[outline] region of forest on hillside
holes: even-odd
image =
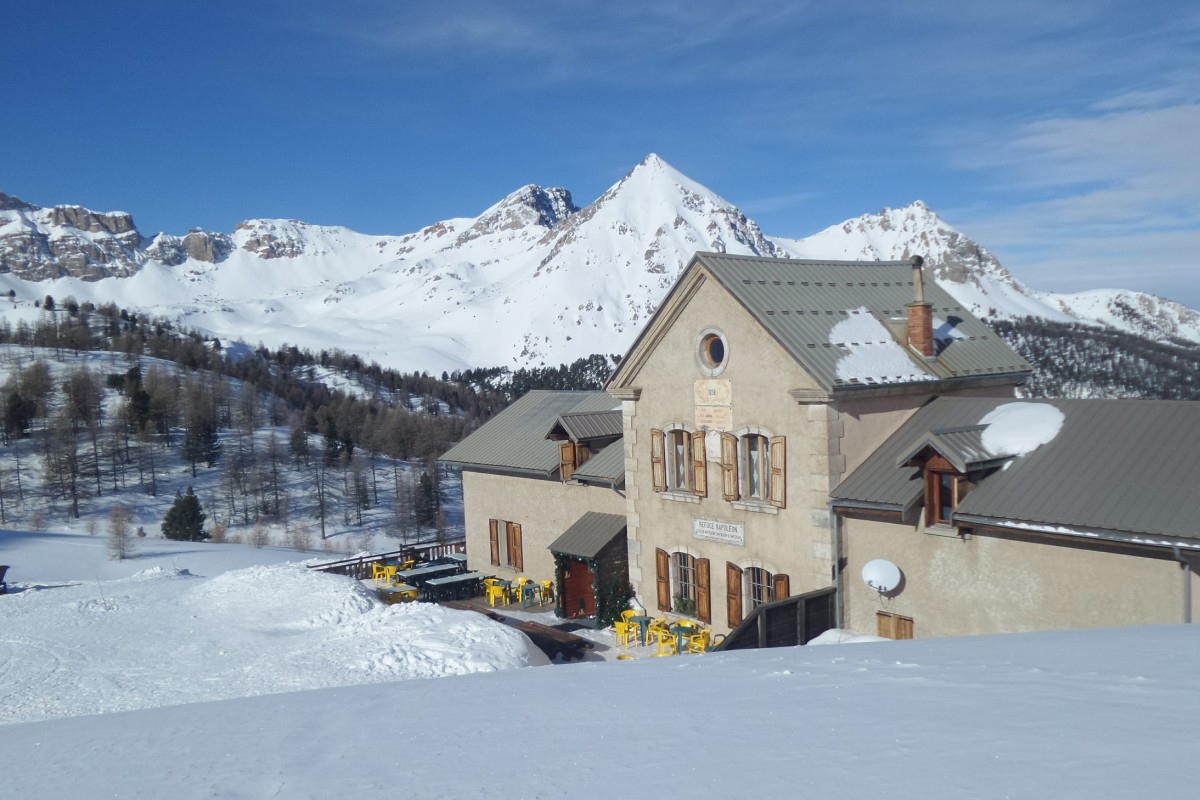
[[[300,516],[324,540],[334,528],[374,526],[393,536],[444,531],[442,477],[435,459],[457,441],[531,388],[599,388],[612,366],[612,357],[596,356],[556,368],[533,370],[482,369],[433,377],[426,373],[401,373],[337,350],[315,353],[286,346],[273,350],[218,341],[115,306],[95,306],[45,297],[35,322],[0,320],[0,367],[7,376],[0,390],[0,525],[16,512],[30,519],[48,513],[79,518],[81,505],[95,507],[106,498],[128,502],[131,495],[158,496],[164,477],[183,471],[182,478],[210,483],[209,502],[224,526],[294,525]]]
[[[1031,398],[1048,397],[1084,398],[1089,397],[1200,400],[1200,347],[1184,343],[1155,341],[1111,328],[1054,322],[1033,318],[1016,320],[992,320],[987,323],[1034,367],[1033,374],[1022,391]]]

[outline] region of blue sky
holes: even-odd
[[[976,2],[610,2],[315,2],[69,2],[10,6],[0,29],[0,58],[6,98],[0,124],[0,190],[40,205],[67,203],[132,212],[143,233],[227,230],[246,217],[288,217],[380,234],[407,233],[445,217],[472,216],[525,183],[568,187],[579,205],[589,203],[651,151],[739,206],[771,235],[802,237],[854,216],[922,199],[948,222],[994,251],[1019,278],[1038,289],[1071,290],[1110,286],[1156,292],[1200,309],[1200,4],[1095,0]]]

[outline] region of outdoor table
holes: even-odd
[[[405,583],[411,583],[423,588],[426,581],[430,579],[449,575],[457,571],[457,566],[449,564],[435,565],[408,570],[397,573],[396,578]]]
[[[467,561],[467,557],[465,553],[448,553],[445,558],[453,562],[466,567]]]
[[[639,628],[639,641],[644,647],[647,642],[647,632],[649,624],[652,618],[647,615],[634,615],[629,617],[628,622],[637,624]]]
[[[404,602],[406,593],[411,593],[414,598],[417,591],[417,587],[403,583],[377,589],[377,593],[384,602],[390,604],[398,602]]]
[[[686,641],[687,637],[696,633],[700,629],[696,626],[687,624],[676,624],[669,628],[670,632],[676,635],[677,639],[677,654],[683,654],[687,652]]]
[[[540,592],[540,584],[531,581],[522,585],[522,603],[523,607],[529,607],[533,605],[535,596]]]
[[[425,587],[426,596],[430,599],[441,600],[450,598],[461,599],[474,595],[483,576],[477,571],[426,580]]]

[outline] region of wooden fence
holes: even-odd
[[[399,550],[372,554],[334,561],[309,565],[311,569],[350,576],[360,580],[370,578],[372,574],[371,566],[382,561],[403,561],[411,559],[419,563],[433,561],[452,553],[465,553],[465,539],[457,539],[444,542],[409,546]]]

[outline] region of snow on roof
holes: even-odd
[[[930,376],[914,362],[905,349],[879,320],[864,306],[851,311],[847,318],[833,326],[829,335],[829,344],[845,350],[846,354],[837,363],[837,377],[844,381],[857,381],[867,383],[885,382],[889,383],[928,380]]]
[[[1025,455],[1050,442],[1057,436],[1062,427],[1065,418],[1063,412],[1049,404],[1022,402],[1014,402],[998,406],[986,414],[979,423],[987,426],[982,435],[982,444],[992,455],[1016,456]]]

